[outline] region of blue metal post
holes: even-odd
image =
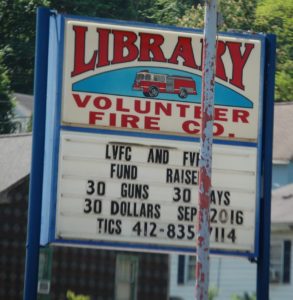
[[[48,55],[48,46],[50,9],[42,8],[38,8],[37,13],[37,25],[35,66],[34,91],[34,104],[33,127],[32,158],[32,163],[30,177],[30,189],[28,213],[26,256],[25,274],[24,283],[24,289],[23,300],[32,300],[37,299],[38,267],[39,259],[40,228],[41,220],[41,205],[42,195],[43,173],[44,149],[45,127],[46,105],[47,79]]]
[[[271,215],[271,202],[272,160],[273,136],[274,103],[275,68],[276,37],[273,35],[268,35],[266,39],[266,48],[265,79],[263,121],[264,130],[263,149],[263,166],[262,170],[263,180],[263,193],[261,201],[260,220],[260,230],[259,253],[259,257],[257,265],[257,300],[269,300],[269,275],[270,253],[270,237]]]

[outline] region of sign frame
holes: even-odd
[[[46,117],[45,149],[43,191],[44,199],[42,209],[42,222],[41,245],[45,245],[49,241],[54,244],[95,247],[111,249],[132,250],[160,252],[194,253],[194,249],[182,249],[182,247],[174,247],[126,243],[65,240],[55,239],[56,213],[56,201],[57,189],[57,181],[59,166],[58,157],[60,141],[60,135],[61,129],[74,132],[89,133],[137,137],[167,140],[194,141],[199,142],[199,138],[164,134],[131,132],[112,129],[97,129],[67,126],[68,125],[61,125],[61,104],[63,80],[64,34],[64,29],[66,20],[71,20],[89,22],[100,22],[112,25],[117,25],[138,26],[142,28],[150,28],[175,31],[189,33],[199,33],[202,31],[191,29],[181,28],[177,28],[132,22],[128,22],[84,17],[56,15],[50,15],[49,43],[48,86],[47,92]],[[242,256],[252,258],[258,257],[259,249],[259,240],[260,224],[259,220],[260,208],[261,176],[257,175],[257,196],[255,218],[254,251],[245,253],[237,251],[217,250],[210,249],[212,254],[221,254]],[[260,82],[261,84],[259,93],[263,95],[264,85],[265,51],[265,36],[260,34],[256,35],[228,33],[224,33],[223,36],[230,37],[243,37],[261,41],[262,46],[261,53],[261,69]],[[258,163],[257,172],[260,175],[262,166],[261,156],[262,148],[262,135],[261,130],[258,131],[257,158]],[[262,127],[263,119],[262,115],[263,107],[262,101],[259,102],[259,119],[258,129]],[[236,145],[231,141],[214,140],[214,144]],[[249,146],[251,143],[243,141],[236,144],[238,145]],[[55,24],[59,24],[56,29]]]
[[[38,8],[37,13],[37,25],[35,67],[35,77],[34,92],[35,98],[33,128],[32,159],[32,164],[30,178],[30,187],[28,213],[26,256],[25,268],[24,291],[24,300],[37,299],[38,267],[40,240],[41,215],[43,188],[43,177],[45,149],[45,124],[49,119],[54,120],[54,118],[47,116],[46,109],[48,105],[47,94],[50,94],[47,84],[48,70],[49,64],[48,60],[50,20],[61,22],[55,11],[44,8]],[[264,300],[268,299],[269,295],[269,275],[270,231],[271,193],[272,149],[273,137],[272,139],[274,110],[274,94],[276,50],[276,35],[261,35],[265,42],[264,64],[265,70],[264,75],[263,96],[264,100],[263,111],[264,116],[261,125],[264,129],[261,148],[262,154],[262,159],[260,163],[261,177],[259,180],[261,187],[257,209],[257,216],[259,216],[258,229],[257,233],[255,237],[258,246],[255,252],[255,256],[249,256],[250,261],[257,263],[257,298]],[[54,83],[54,97],[58,97],[56,86]],[[50,216],[50,210],[46,214],[43,208],[43,216]],[[55,52],[58,43],[55,39]],[[50,224],[46,224],[45,228],[49,229]],[[57,71],[58,67],[54,66],[53,70]],[[57,53],[54,53],[54,58],[58,57]],[[54,74],[51,67],[51,76]],[[49,209],[54,209],[50,205]],[[45,234],[49,234],[48,230]]]

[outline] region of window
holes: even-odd
[[[139,81],[144,79],[144,74],[141,74],[139,72],[136,76],[136,80]]]
[[[145,74],[145,80],[150,81],[151,79],[151,75],[149,74]]]
[[[189,256],[179,255],[178,260],[178,269],[177,280],[178,284],[183,284],[189,282],[194,282],[195,280],[195,270],[196,256]]]
[[[291,241],[287,240],[289,241],[284,241],[284,249],[283,266],[284,264],[283,273],[283,283],[290,283],[290,279],[291,261]]]
[[[39,262],[38,281],[38,293],[41,294],[49,294],[50,292],[51,277],[52,261],[52,257],[53,253],[51,247],[40,248],[39,258]]]
[[[178,266],[177,279],[177,283],[180,284],[184,284],[185,280],[185,256],[183,255],[179,255],[178,258]]]
[[[161,82],[165,82],[165,76],[164,75],[156,74],[154,76],[154,81]]]
[[[187,281],[195,281],[195,270],[196,260],[196,256],[188,256],[187,267]]]
[[[273,243],[272,242],[270,252],[271,250],[270,257],[270,281],[271,283],[275,283],[280,282],[282,270],[282,254],[281,256],[282,250],[282,244],[280,243]]]
[[[271,243],[270,264],[270,282],[273,283],[290,283],[290,279],[291,257],[291,242],[290,240],[287,240],[283,241],[275,242]]]
[[[137,281],[138,265],[138,257],[129,255],[117,255],[116,260],[116,272],[115,295],[115,300],[136,300]]]

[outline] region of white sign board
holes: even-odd
[[[197,209],[199,146],[192,143],[181,142],[173,143],[164,141],[150,140],[137,142],[136,138],[129,138],[125,143],[125,138],[108,136],[97,137],[93,134],[62,133],[61,138],[59,174],[58,182],[57,237],[63,239],[97,240],[126,242],[166,246],[194,248],[195,242],[195,224]],[[216,249],[253,250],[255,225],[255,206],[256,150],[252,148],[233,148],[223,145],[215,145],[214,150],[213,187],[211,209],[211,246]]]
[[[59,88],[61,96],[56,98],[56,113],[57,124],[51,136],[55,142],[48,151],[55,162],[55,167],[45,165],[45,180],[53,176],[50,192],[46,194],[50,205],[51,217],[43,210],[49,220],[43,231],[43,242],[70,243],[99,247],[166,252],[172,251],[185,252],[194,252],[196,238],[195,226],[197,211],[198,186],[199,142],[201,111],[200,107],[202,51],[202,34],[191,30],[183,31],[154,27],[123,25],[63,17],[63,51],[60,55],[62,64],[59,74],[63,84]],[[260,37],[220,36],[218,40],[215,106],[211,211],[210,217],[211,251],[247,255],[255,254],[258,212],[261,124],[263,62],[262,61],[263,42]]]

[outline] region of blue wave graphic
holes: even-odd
[[[151,99],[158,99],[172,101],[176,101],[192,103],[201,103],[201,76],[186,72],[167,68],[145,67],[133,67],[131,68],[124,68],[98,74],[79,81],[72,85],[72,91],[117,95],[122,96],[138,97],[142,98],[144,97],[142,91],[137,91],[132,89],[133,84],[136,76],[136,73],[143,70],[147,70],[152,73],[166,74],[180,76],[192,77],[196,84],[197,95],[188,95],[185,99],[179,98],[177,94],[161,93],[156,97]],[[215,105],[228,106],[247,108],[253,108],[253,104],[249,99],[219,83],[215,83]]]

